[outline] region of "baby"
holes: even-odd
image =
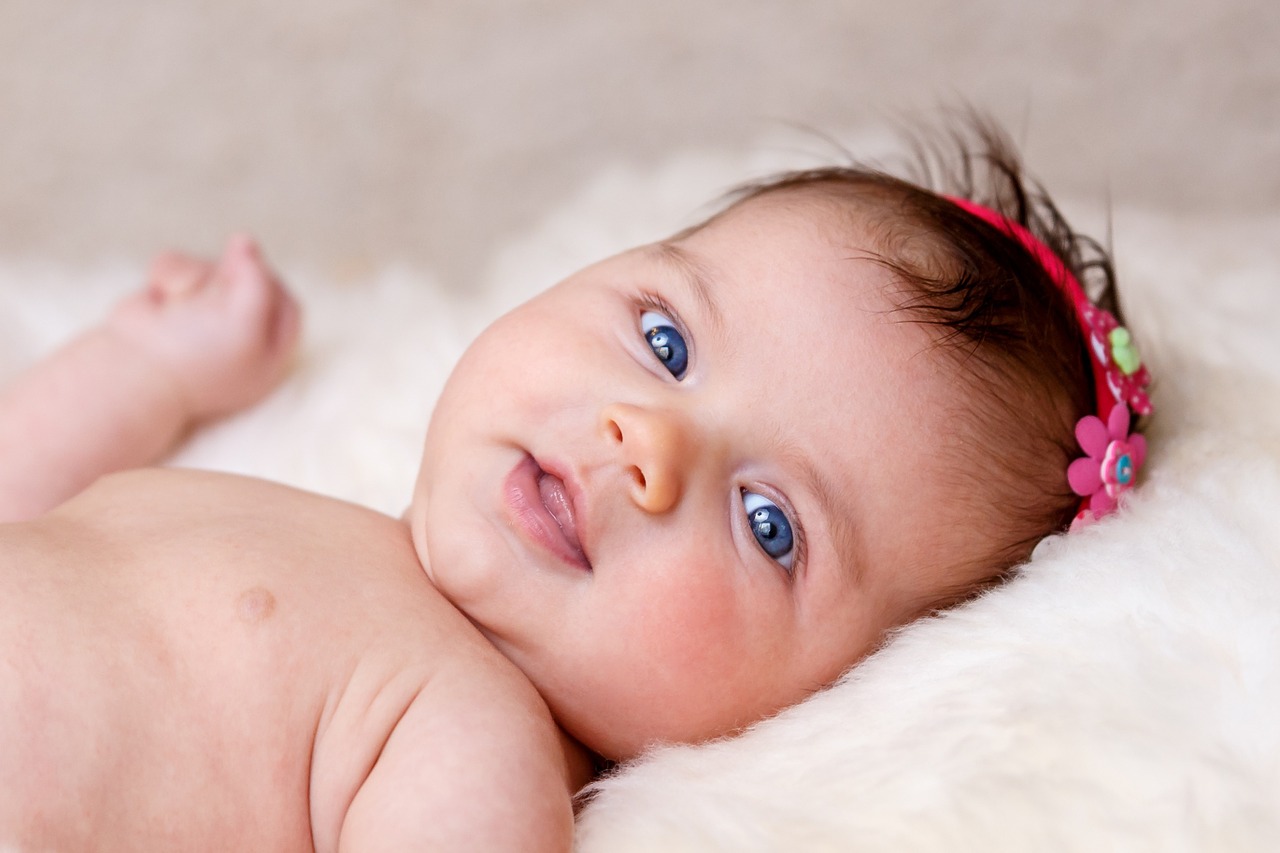
[[[1109,511],[1142,462],[1142,438],[1128,435],[1130,410],[1146,415],[1145,375],[1114,311],[1111,267],[1095,243],[1073,233],[1044,196],[1029,192],[1002,137],[981,127],[981,149],[962,158],[951,197],[860,167],[794,172],[745,188],[707,222],[587,268],[497,320],[463,354],[433,412],[412,504],[401,519],[254,478],[149,468],[192,428],[262,398],[284,375],[300,327],[298,308],[247,238],[232,239],[217,264],[173,253],[156,260],[145,288],[63,350],[19,378],[0,399],[0,521],[0,653],[0,849],[567,849],[572,842],[573,798],[600,761],[625,761],[653,744],[700,741],[732,733],[811,695],[875,649],[891,628],[965,599],[1007,576],[1042,537]],[[1077,278],[1102,285],[1091,305]],[[990,162],[983,188],[969,178]]]

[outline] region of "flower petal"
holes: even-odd
[[[1112,439],[1125,439],[1128,435],[1130,423],[1130,414],[1127,406],[1123,403],[1118,403],[1112,410],[1108,418],[1107,429]]]
[[[1152,413],[1153,409],[1148,396],[1141,388],[1135,388],[1129,396],[1129,402],[1135,412],[1139,415],[1144,416],[1148,416]]]
[[[1094,493],[1090,501],[1090,508],[1093,512],[1096,518],[1100,518],[1112,512],[1116,506],[1116,501],[1105,490],[1101,490]]]
[[[1140,434],[1136,433],[1129,438],[1129,443],[1131,458],[1135,471],[1140,470],[1145,459],[1146,447],[1145,437]]]
[[[1075,460],[1069,465],[1067,473],[1068,481],[1073,491],[1083,497],[1093,495],[1103,486],[1100,466],[1097,459],[1086,457],[1082,457]]]
[[[1100,461],[1105,453],[1110,438],[1106,427],[1099,418],[1093,415],[1086,415],[1078,421],[1075,430],[1076,437],[1082,449],[1091,457]]]

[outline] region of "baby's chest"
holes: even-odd
[[[220,838],[232,849],[284,849],[310,837],[308,779],[312,737],[327,694],[324,667],[306,641],[321,636],[304,620],[280,618],[290,598],[290,586],[262,575],[203,580],[198,595],[170,578],[179,572],[107,549],[83,549],[68,539],[51,555],[22,560],[20,586],[0,606],[0,749],[0,790],[23,792],[13,816],[20,833],[31,832],[33,849],[90,847],[104,832],[131,849],[197,846],[201,839]],[[66,836],[44,837],[38,827],[24,826],[28,817],[42,814]],[[186,840],[150,835],[165,826]],[[45,583],[32,576],[45,569]]]
[[[288,838],[311,838],[311,776],[318,733],[341,709],[359,729],[347,741],[373,744],[394,726],[369,713],[350,715],[351,697],[362,695],[367,709],[416,680],[429,680],[437,648],[430,625],[449,610],[425,579],[395,523],[319,503],[272,507],[272,499],[231,502],[254,511],[218,512],[227,502],[184,507],[154,499],[139,510],[121,496],[99,494],[42,524],[0,532],[0,675],[0,751],[8,757],[0,782],[25,785],[34,811],[58,802],[81,804],[84,838],[93,838],[96,820],[130,820],[124,834],[173,825],[170,815],[185,815],[193,834],[228,839],[228,848],[284,849]],[[157,846],[139,834],[136,850]],[[415,633],[431,641],[413,643]]]
[[[435,595],[416,560],[406,529],[395,520],[351,505],[260,481],[205,473],[164,471],[118,474],[92,487],[47,523],[42,546],[29,549],[42,561],[44,604],[52,616],[127,643],[153,646],[156,660],[178,657],[190,664],[190,674],[220,679],[242,672],[246,689],[268,688],[280,682],[265,675],[286,672],[299,679],[366,645],[385,642],[384,624],[418,620]]]

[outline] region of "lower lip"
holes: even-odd
[[[539,479],[543,471],[532,457],[526,456],[510,473],[504,481],[503,494],[508,514],[515,527],[526,539],[530,540],[566,564],[582,570],[591,570],[585,555],[566,540],[558,524],[542,502],[539,486]]]

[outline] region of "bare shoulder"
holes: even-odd
[[[544,702],[520,672],[504,660],[477,668],[458,668],[443,672],[416,696],[389,736],[374,767],[354,797],[342,824],[339,849],[347,852],[369,849],[496,850],[570,850],[572,843],[573,822],[570,775],[559,733]]]
[[[194,469],[170,468],[137,468],[111,473],[103,476],[59,508],[61,512],[74,511],[81,507],[106,503],[128,510],[134,507],[153,513],[180,512],[188,508],[208,504],[229,505],[240,499],[252,498],[255,507],[272,507],[302,503],[317,505],[329,504],[333,507],[373,515],[377,513],[359,506],[271,481],[244,475]]]
[[[142,468],[108,474],[48,514],[47,518],[128,535],[162,529],[192,531],[192,523],[204,530],[217,528],[229,534],[236,529],[269,526],[283,539],[293,533],[296,542],[304,542],[317,531],[338,527],[355,535],[365,534],[370,540],[388,535],[400,522],[368,508],[279,483],[245,475],[181,468]]]

